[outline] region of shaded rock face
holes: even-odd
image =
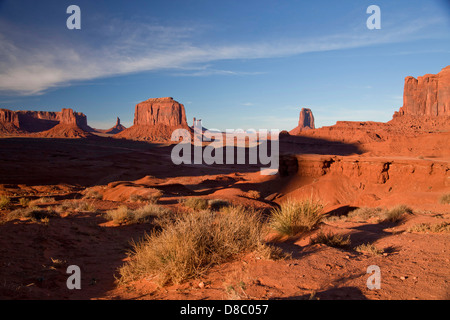
[[[0,123],[8,123],[16,126],[19,127],[19,120],[18,115],[16,112],[6,109],[0,109]]]
[[[427,74],[416,79],[410,76],[405,78],[403,101],[403,105],[395,116],[409,115],[416,116],[450,116],[450,65],[437,74]]]
[[[136,106],[135,110],[134,125],[119,133],[113,136],[116,138],[122,138],[134,140],[161,142],[170,142],[172,133],[175,130],[179,128],[190,130],[187,124],[184,106],[168,96],[164,98],[152,98],[138,104]]]
[[[75,112],[71,109],[63,108],[61,112],[33,111],[13,111],[6,109],[0,109],[0,123],[2,123],[4,127],[9,126],[10,130],[4,130],[4,131],[16,132],[10,128],[13,127],[26,133],[33,133],[47,131],[58,125],[76,126],[86,131],[91,131],[87,124],[87,117],[82,113]]]
[[[171,98],[172,97],[167,97],[163,98],[155,98],[149,99],[136,105],[135,112],[134,125],[153,125],[162,124],[168,126],[174,127],[187,124],[184,106]]]
[[[314,117],[311,110],[308,108],[302,108],[300,112],[298,127],[300,130],[315,129],[314,118]]]
[[[302,108],[300,112],[298,126],[289,132],[290,134],[295,135],[299,134],[301,132],[306,130],[315,129],[314,118],[312,111],[308,108]]]

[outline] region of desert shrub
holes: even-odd
[[[9,197],[3,195],[1,196],[0,197],[0,209],[5,209],[9,207],[11,201]]]
[[[52,197],[42,197],[35,200],[30,201],[29,205],[31,206],[40,205],[51,203],[55,202],[56,200]]]
[[[348,218],[354,220],[362,221],[366,221],[371,219],[375,219],[379,222],[396,222],[400,221],[405,213],[413,213],[412,209],[404,205],[399,205],[390,209],[374,208],[361,207],[353,211],[348,214]]]
[[[76,207],[75,210],[77,211],[90,212],[94,212],[97,210],[95,206],[93,204],[86,201],[79,201],[76,203]]]
[[[49,218],[59,216],[52,210],[39,208],[34,206],[35,207],[22,208],[11,211],[8,215],[7,220],[10,221],[18,219],[30,219],[34,221],[48,221]]]
[[[270,226],[280,234],[285,235],[292,236],[301,232],[312,230],[315,227],[320,223],[323,217],[322,210],[323,212],[323,206],[320,201],[311,199],[305,199],[300,201],[289,199],[280,205],[280,208],[276,208],[272,210],[272,214],[270,220]]]
[[[171,224],[167,224],[160,231],[154,231],[148,235],[140,242],[134,243],[131,258],[119,271],[120,275],[120,281],[125,282],[147,276],[155,276],[160,284],[175,283],[180,283],[188,279],[196,277],[204,273],[213,265],[221,263],[237,254],[255,251],[262,249],[267,250],[267,246],[263,243],[263,226],[256,212],[237,208],[233,210],[229,210],[227,214],[219,214],[207,210],[185,214]]]
[[[445,222],[433,224],[426,223],[422,223],[416,224],[412,226],[407,229],[407,232],[428,233],[450,233],[450,224]]]
[[[88,189],[84,195],[83,198],[86,199],[103,200],[103,196],[99,191],[95,190]]]
[[[121,206],[120,206],[116,209],[107,211],[105,217],[108,220],[110,220],[117,224],[121,224],[125,223],[129,220],[131,219],[131,211],[127,206],[123,205]]]
[[[65,200],[59,205],[54,208],[55,211],[59,213],[68,212],[96,212],[97,208],[91,203],[87,201],[79,200]]]
[[[354,250],[360,252],[369,254],[374,255],[382,255],[384,251],[380,249],[378,249],[375,245],[368,243],[366,244],[362,244],[354,248]]]
[[[348,218],[350,219],[357,220],[361,220],[365,221],[375,217],[379,217],[381,213],[382,215],[383,210],[380,208],[374,208],[362,207],[352,211],[348,214]]]
[[[380,219],[384,222],[396,222],[400,221],[405,213],[411,214],[414,211],[408,207],[404,205],[399,205],[397,206],[392,208],[384,212],[384,213]]]
[[[180,199],[180,201],[179,202],[185,206],[195,210],[204,210],[208,208],[208,200],[196,197],[189,197],[191,198],[186,198]]]
[[[350,236],[345,237],[341,234],[334,234],[330,232],[326,234],[322,231],[318,233],[316,237],[311,239],[311,244],[318,244],[316,243],[323,244],[333,247],[344,247],[350,245]]]
[[[20,198],[19,200],[19,204],[23,207],[28,207],[30,203],[30,199],[28,198]]]
[[[171,215],[171,210],[155,204],[150,203],[142,207],[135,210],[130,209],[123,205],[114,210],[107,211],[105,218],[112,221],[117,224],[122,224],[141,223],[148,222],[153,219],[167,215]]]
[[[448,194],[444,194],[440,197],[439,202],[442,204],[450,204],[450,193],[446,193]]]
[[[247,197],[253,199],[257,200],[257,199],[261,198],[261,195],[259,191],[253,190],[249,190],[246,194]]]
[[[210,209],[215,210],[219,210],[225,207],[229,207],[231,204],[227,200],[217,199],[211,199],[213,200],[208,200],[208,205]]]
[[[154,190],[156,191],[147,193],[148,194],[140,195],[134,194],[130,196],[130,201],[135,202],[144,202],[149,203],[156,204],[163,195],[163,193],[161,190],[155,189]]]
[[[143,207],[139,208],[131,212],[132,219],[131,222],[141,223],[143,222],[147,222],[153,219],[163,217],[172,213],[171,210],[159,205],[157,205],[153,203],[149,203]]]

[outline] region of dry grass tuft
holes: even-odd
[[[384,251],[382,249],[378,249],[375,245],[368,243],[366,244],[362,244],[354,248],[354,250],[362,253],[366,253],[372,255],[382,255]]]
[[[180,283],[186,280],[197,277],[203,274],[212,266],[223,262],[241,253],[271,250],[263,243],[263,226],[257,212],[236,207],[232,210],[227,210],[227,214],[216,213],[209,211],[203,211],[182,215],[176,221],[164,225],[160,231],[154,231],[138,243],[134,243],[134,248],[131,254],[131,259],[119,270],[121,282],[136,280],[143,277],[152,276],[162,285],[170,283]]]
[[[348,218],[352,220],[361,221],[367,221],[373,219],[379,222],[392,222],[390,223],[398,222],[404,218],[404,214],[412,214],[413,210],[408,207],[404,205],[399,205],[390,209],[374,208],[361,207],[353,211],[348,214]]]
[[[349,245],[350,245],[351,241],[350,240],[350,236],[345,237],[341,234],[334,234],[330,232],[326,234],[324,232],[320,231],[317,235],[316,237],[311,239],[311,244],[324,244],[328,246],[335,247],[345,247]]]
[[[446,193],[448,194],[444,194],[440,197],[439,202],[442,204],[450,204],[450,193]]]
[[[9,207],[11,202],[10,197],[8,197],[3,195],[1,196],[0,197],[0,209],[5,209]]]
[[[279,208],[273,209],[270,221],[270,226],[281,235],[293,236],[301,232],[309,231],[316,227],[323,219],[323,205],[319,200],[307,199],[300,201],[289,199],[282,203]]]
[[[19,204],[23,207],[27,207],[29,206],[31,201],[30,200],[29,198],[20,198],[19,200]]]
[[[154,189],[154,191],[152,192],[150,192],[144,195],[140,195],[134,194],[130,196],[130,201],[133,202],[139,202],[155,204],[158,202],[163,195],[163,193],[162,191],[158,189]]]
[[[414,212],[410,208],[404,205],[399,205],[397,206],[392,208],[384,212],[384,214],[382,218],[382,222],[392,222],[392,223],[400,221],[403,218],[404,214],[411,214]]]
[[[21,208],[10,212],[7,217],[7,221],[10,221],[18,219],[29,219],[33,221],[39,221],[48,222],[50,218],[59,216],[58,215],[55,211],[54,211],[48,208],[47,209],[43,209],[38,207],[30,207],[26,208]]]
[[[433,224],[427,223],[422,223],[416,224],[412,226],[407,229],[407,232],[426,233],[450,233],[450,223],[444,222],[440,223]]]
[[[179,200],[179,203],[194,210],[206,210],[208,207],[208,200],[196,197],[191,197],[189,198],[183,198]]]
[[[107,211],[105,218],[112,221],[116,224],[120,225],[123,224],[142,223],[149,222],[156,218],[171,214],[171,210],[155,204],[150,203],[142,207],[135,210],[130,210],[127,206],[123,205],[114,210]]]
[[[247,197],[253,199],[255,199],[256,200],[261,198],[261,195],[259,191],[255,190],[249,190],[246,194]]]

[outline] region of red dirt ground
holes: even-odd
[[[170,146],[99,137],[72,139],[0,138],[0,194],[11,197],[11,204],[0,212],[0,299],[316,299],[450,299],[449,233],[420,233],[407,231],[409,227],[419,223],[450,223],[450,205],[438,202],[441,195],[450,193],[449,158],[450,134],[445,130],[425,131],[410,127],[398,134],[375,123],[371,128],[350,125],[338,134],[319,128],[300,136],[282,136],[281,145],[280,176],[261,176],[258,165],[232,165],[220,166],[192,165],[174,166],[170,159]],[[202,278],[160,288],[149,278],[119,286],[115,280],[118,268],[126,262],[131,240],[137,241],[154,227],[149,223],[116,226],[104,218],[105,212],[124,204],[135,209],[143,204],[128,201],[131,195],[145,193],[150,187],[162,190],[164,194],[159,203],[166,207],[179,208],[178,199],[192,196],[224,200],[257,208],[268,214],[273,207],[290,197],[297,198],[314,195],[326,204],[324,212],[337,218],[327,218],[317,229],[296,238],[274,241],[290,258],[275,261],[262,259],[252,253],[212,268]],[[37,206],[55,208],[65,201],[76,201],[84,196],[86,187],[103,195],[103,200],[86,199],[96,210],[65,213],[39,221],[27,219],[8,221],[8,213],[20,207],[19,198],[37,199],[43,197],[52,197],[51,202]],[[403,203],[413,210],[396,223],[344,219],[347,213],[356,207],[376,207],[389,208]],[[309,242],[321,230],[350,236],[351,245],[342,249]],[[82,276],[82,290],[67,290],[67,265],[80,265]],[[366,283],[369,276],[366,272],[369,265],[378,265],[381,270],[381,290],[368,290]],[[384,252],[379,255],[357,252],[354,247],[369,242]],[[254,199],[247,196],[250,190],[258,190],[262,198]]]

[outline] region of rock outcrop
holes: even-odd
[[[152,98],[138,104],[136,106],[135,110],[134,125],[149,125],[151,126],[161,124],[168,126],[174,126],[187,125],[185,110],[183,105],[174,100],[170,97],[163,98]]]
[[[117,117],[116,125],[110,129],[106,130],[105,133],[110,134],[116,134],[121,132],[125,130],[127,128],[120,123],[120,119],[121,118]]]
[[[311,129],[315,129],[314,118],[312,111],[308,108],[302,108],[300,112],[298,126],[289,132],[289,133],[294,135],[298,134],[303,131]]]
[[[427,74],[416,79],[410,76],[405,78],[403,98],[403,105],[400,109],[394,116],[401,116],[405,115],[418,116],[450,116],[450,65],[441,70],[438,74]]]
[[[61,112],[35,111],[14,111],[6,109],[0,109],[0,131],[3,135],[30,134],[34,134],[38,136],[42,133],[51,130],[53,131],[52,137],[58,137],[57,132],[64,131],[64,134],[60,137],[70,137],[69,131],[69,127],[72,127],[77,132],[76,137],[77,137],[93,130],[87,125],[87,117],[82,113],[75,112],[71,109],[67,108],[63,108]]]
[[[134,125],[127,129],[115,135],[114,137],[136,140],[141,140],[159,142],[169,142],[171,138],[171,134],[175,129],[182,128],[190,130],[187,123],[184,106],[170,97],[163,98],[152,98],[135,105]]]

